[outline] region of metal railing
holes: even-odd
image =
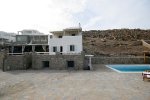
[[[23,55],[25,53],[6,53],[9,55]]]
[[[41,54],[44,55],[49,55],[49,52],[36,52],[36,54],[41,55]]]
[[[81,55],[81,53],[74,53],[76,52],[69,53],[65,53],[59,52],[55,53],[57,52],[34,52],[38,55],[54,55],[58,54],[65,55]],[[26,53],[24,53],[6,53],[9,55],[22,55]]]
[[[81,55],[81,53],[62,53],[62,55]]]

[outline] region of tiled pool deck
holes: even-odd
[[[0,100],[150,100],[150,82],[146,82],[142,81],[142,75],[139,73],[118,73],[108,68],[103,65],[94,65],[95,70],[93,71],[70,71],[62,70],[64,71],[46,70],[42,70],[14,71],[10,71],[4,72],[0,71]]]

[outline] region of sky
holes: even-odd
[[[133,28],[150,29],[150,0],[0,0],[0,31],[12,32],[16,32],[25,29],[35,29],[46,34],[48,34],[50,30],[51,31],[61,30],[68,27],[75,27],[79,25],[79,22],[84,30],[101,30],[112,29],[129,28]]]

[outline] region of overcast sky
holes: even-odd
[[[0,0],[0,31],[15,32],[19,31],[23,29],[36,29],[42,32],[47,33],[50,31],[56,30],[60,30],[67,27],[77,26],[80,21],[82,28],[83,26],[83,30],[95,30],[93,29],[99,30],[103,29],[124,28],[135,28],[150,29],[150,0]]]

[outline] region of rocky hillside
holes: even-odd
[[[148,40],[150,40],[150,30],[132,29],[116,29],[112,30],[98,30],[84,31],[83,34],[83,40],[84,50],[86,54],[92,54],[96,56],[142,56],[143,54],[143,50],[145,50],[145,49],[142,45],[141,39]]]

